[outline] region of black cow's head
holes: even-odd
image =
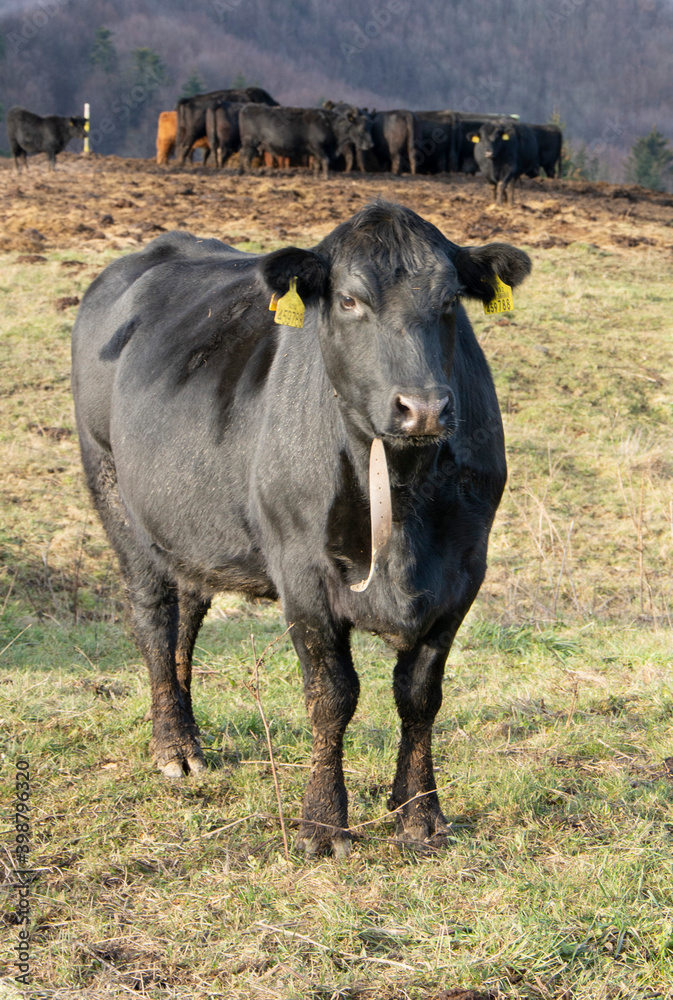
[[[81,116],[75,116],[68,118],[68,124],[70,131],[71,137],[77,137],[84,138],[86,135],[86,119]]]
[[[479,144],[479,154],[485,158],[497,160],[508,156],[516,142],[516,132],[513,124],[505,122],[483,123],[478,132],[471,133],[469,137],[475,145]]]
[[[368,115],[360,112],[357,108],[353,107],[342,113],[336,113],[333,123],[333,128],[340,148],[351,142],[358,150],[367,151],[373,147],[373,141],[371,135],[371,121]]]
[[[307,306],[317,308],[320,345],[327,374],[347,418],[369,439],[377,436],[398,444],[429,442],[449,435],[455,428],[454,402],[449,383],[452,370],[457,319],[462,295],[488,301],[492,298],[495,275],[511,286],[517,286],[531,270],[530,258],[522,251],[503,243],[461,248],[447,240],[437,228],[400,204],[377,203],[369,206],[338,227],[313,250],[287,248],[268,255],[261,264],[262,276],[272,291],[282,294],[288,290],[290,279],[297,276],[297,290]]]

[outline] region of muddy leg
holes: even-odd
[[[403,807],[396,817],[397,835],[401,840],[422,841],[446,833],[449,827],[441,810],[436,790],[432,756],[432,727],[442,702],[442,681],[445,662],[457,630],[470,604],[450,617],[436,623],[429,635],[410,652],[400,654],[394,672],[393,691],[401,723],[401,732],[396,773],[388,806],[391,810]]]
[[[186,603],[183,619],[179,621],[177,585],[153,561],[128,524],[117,486],[116,468],[110,454],[81,433],[82,458],[93,500],[111,543],[118,557],[130,608],[134,637],[148,667],[152,694],[153,737],[150,745],[153,756],[160,770],[169,777],[202,770],[205,765],[190,701],[185,699],[184,690],[188,693],[191,655],[196,634],[203,616],[201,599],[194,595]],[[178,678],[175,659],[181,632],[182,685]]]
[[[199,741],[198,729],[191,710],[191,698],[185,698],[185,691],[179,681],[176,666],[176,652],[179,628],[178,590],[173,582],[155,571],[148,563],[142,568],[137,560],[130,578],[126,575],[127,589],[131,611],[134,636],[147,664],[151,686],[153,734],[149,748],[158,767],[166,777],[180,777],[188,773],[198,773],[204,769],[205,763]],[[187,683],[187,672],[191,674],[191,664],[183,666],[183,683]]]
[[[192,657],[194,646],[199,629],[211,603],[210,598],[204,598],[199,592],[180,588],[178,598],[179,609],[178,632],[175,658],[178,684],[188,713],[193,718],[191,695]]]
[[[289,613],[288,620],[296,623],[290,632],[301,663],[307,709],[313,732],[311,769],[302,809],[302,821],[298,836],[298,846],[309,854],[333,852],[336,857],[343,857],[350,852],[350,835],[345,832],[348,824],[347,811],[347,794],[344,781],[342,761],[344,732],[355,710],[359,692],[359,681],[352,663],[347,630],[334,628],[330,623],[312,628]]]

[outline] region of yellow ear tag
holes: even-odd
[[[472,138],[472,142],[474,143],[478,143],[480,141],[480,137],[478,136],[473,136]]]
[[[514,310],[512,288],[506,284],[496,275],[493,283],[494,293],[494,297],[488,302],[484,302],[484,311],[486,315],[490,315]]]
[[[508,141],[510,137],[509,138],[509,134],[504,134],[503,133],[502,138],[504,141]]]
[[[304,304],[296,290],[297,277],[293,277],[290,281],[290,290],[278,300],[276,308],[275,323],[298,328],[302,328],[304,324],[304,317],[305,309]]]
[[[278,293],[273,293],[269,305],[269,311],[276,311],[278,303],[279,298]]]

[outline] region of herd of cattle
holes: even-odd
[[[351,171],[356,163],[361,172],[384,171],[432,174],[443,172],[482,173],[492,186],[498,203],[513,199],[514,184],[521,175],[537,177],[542,169],[551,178],[559,173],[563,136],[558,125],[527,125],[513,116],[466,114],[449,110],[415,111],[404,110],[370,111],[345,103],[326,102],[320,109],[287,108],[279,105],[262,87],[224,89],[179,100],[176,111],[164,111],[159,116],[157,135],[157,162],[165,165],[174,150],[181,167],[196,148],[203,147],[204,164],[212,152],[217,167],[221,167],[233,153],[239,153],[239,171],[250,172],[254,157],[261,157],[266,166],[311,166],[326,178],[331,170]],[[51,116],[43,118],[21,107],[13,107],[7,114],[7,134],[18,171],[28,153],[47,152],[51,166],[70,138],[85,136],[85,118]]]
[[[265,164],[310,165],[327,177],[330,169],[352,170],[355,162],[361,171],[385,171],[433,174],[446,171],[483,174],[492,185],[499,204],[512,198],[513,184],[521,175],[537,177],[542,169],[551,178],[559,172],[563,138],[561,129],[554,125],[528,125],[511,116],[465,114],[449,110],[418,111],[394,110],[379,112],[360,109],[347,103],[326,102],[321,109],[283,108],[262,88],[253,87],[240,90],[221,90],[179,100],[175,113],[165,112],[160,116],[157,138],[157,162],[166,163],[174,145],[181,167],[199,144],[204,147],[204,163],[212,150],[218,168],[234,153],[239,152],[240,172],[250,172],[253,156],[264,157]]]

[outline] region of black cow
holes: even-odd
[[[539,165],[549,177],[555,177],[560,175],[563,140],[562,130],[558,126],[551,124],[535,125],[530,126],[536,138],[538,150]]]
[[[290,247],[259,256],[181,232],[162,235],[141,251],[111,263],[85,294],[73,332],[73,385],[81,451],[89,489],[120,562],[132,613],[135,637],[149,668],[152,692],[153,756],[163,774],[174,777],[205,768],[190,696],[192,650],[213,591],[236,590],[255,597],[280,597],[302,669],[305,699],[313,731],[312,761],[298,843],[310,852],[332,848],[337,855],[349,849],[347,799],[342,767],[343,736],[357,704],[359,685],[350,650],[349,633],[355,628],[379,634],[399,652],[392,685],[401,723],[401,740],[391,799],[401,837],[420,841],[446,832],[433,774],[430,733],[442,700],[442,673],[452,641],[484,578],[488,535],[507,478],[502,425],[490,371],[460,300],[464,295],[487,301],[495,274],[511,286],[520,283],[531,269],[528,255],[506,244],[461,248],[406,207],[382,203],[368,206],[309,250]],[[368,464],[373,439],[384,442],[392,496],[392,536],[366,590],[352,588],[367,575],[371,557]],[[285,293],[293,277],[307,309],[303,328],[276,325],[268,306],[270,293]]]
[[[277,103],[264,89],[257,87],[250,87],[242,89],[225,89],[180,99],[177,104],[177,121],[176,154],[178,166],[183,167],[187,157],[191,152],[193,145],[197,140],[206,136],[206,112],[209,107],[214,108],[223,102],[258,103],[277,107]],[[204,164],[208,158],[204,150]]]
[[[500,206],[505,199],[511,206],[514,202],[514,185],[521,175],[535,176],[539,175],[539,165],[536,138],[531,128],[524,124],[510,120],[501,120],[483,124],[477,133],[471,136],[475,146],[475,158],[481,172],[493,187],[494,198]]]
[[[210,147],[215,157],[217,167],[221,168],[230,155],[238,151],[241,145],[239,123],[239,113],[244,104],[231,102],[223,102],[214,108],[208,107],[206,113],[206,133]]]
[[[239,113],[239,123],[241,138],[240,172],[250,171],[252,157],[258,152],[268,152],[275,156],[295,158],[305,155],[313,156],[316,175],[322,165],[323,177],[328,178],[330,165],[336,156],[344,152],[348,144],[352,144],[358,149],[367,150],[373,147],[367,116],[358,113],[356,108],[344,115],[332,110],[292,108],[285,107],[269,108],[256,104],[247,104]]]
[[[433,111],[414,111],[416,121],[415,144],[416,171],[423,173],[431,173],[443,172],[457,169],[452,160],[452,140],[455,115],[451,110],[437,110]]]
[[[399,175],[404,167],[409,169],[412,174],[416,174],[416,145],[421,139],[418,123],[415,116],[410,110],[392,110],[372,114],[371,133],[376,156],[382,169],[391,171]]]
[[[359,147],[352,141],[346,139],[338,149],[338,162],[332,162],[331,167],[342,168],[349,174],[357,161],[358,169],[362,172],[366,172],[367,168],[376,169],[378,162],[374,152],[374,144],[369,152],[369,156],[365,156],[366,151]],[[373,143],[372,127],[374,120],[374,112],[369,112],[368,108],[359,108],[344,101],[335,102],[327,100],[322,103],[322,108],[327,111],[332,111],[341,116],[354,116],[359,119],[361,117],[365,119],[369,133]]]
[[[65,117],[55,115],[43,117],[15,105],[7,113],[6,127],[10,148],[18,172],[20,172],[20,160],[27,167],[27,154],[46,153],[51,167],[55,169],[56,155],[63,150],[71,138],[84,137],[86,120],[81,116]]]
[[[468,174],[476,174],[480,169],[474,157],[474,144],[471,140],[472,134],[478,132],[482,125],[496,121],[512,121],[516,120],[509,115],[481,113],[483,114],[462,113],[456,112],[454,118],[454,126],[452,136],[452,145],[451,156],[452,168],[456,171]]]
[[[413,113],[406,110],[393,110],[381,112],[370,111],[366,108],[359,109],[345,102],[324,101],[322,107],[327,110],[333,110],[340,114],[353,114],[365,116],[369,123],[373,146],[368,158],[362,150],[350,142],[345,143],[341,151],[345,161],[345,172],[352,171],[355,160],[361,172],[382,170],[400,174],[403,168],[415,173],[416,167],[415,144],[418,140],[417,123]]]

